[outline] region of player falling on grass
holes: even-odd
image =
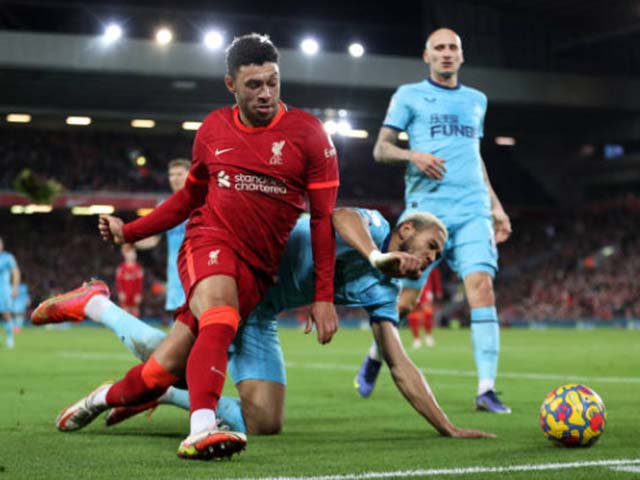
[[[165,310],[172,313],[185,303],[185,296],[180,280],[177,266],[179,249],[184,239],[186,225],[186,221],[181,224],[171,229],[166,232],[167,246],[166,298],[165,303]],[[191,161],[187,159],[178,158],[171,160],[168,164],[168,179],[171,190],[175,193],[184,187],[191,165]],[[137,242],[134,246],[138,249],[151,249],[158,245],[161,239],[161,235],[155,235]]]
[[[227,352],[241,322],[256,306],[272,283],[289,234],[305,205],[305,194],[309,199],[315,279],[313,304],[310,310],[311,321],[316,324],[319,343],[328,343],[337,329],[337,317],[333,303],[333,278],[335,258],[335,243],[330,214],[334,207],[339,183],[336,152],[320,121],[302,110],[290,108],[280,100],[280,80],[277,50],[266,35],[250,34],[235,39],[227,50],[225,84],[236,100],[236,107],[217,109],[206,117],[195,138],[193,150],[193,162],[185,187],[168,199],[150,214],[124,226],[118,218],[105,216],[99,222],[104,238],[131,243],[176,226],[190,216],[178,261],[179,272],[188,304],[177,312],[197,319],[197,336],[188,356],[186,372],[191,407],[190,434],[179,446],[178,455],[184,458],[210,458],[230,456],[246,447],[246,437],[241,433],[220,431],[216,424],[215,410],[224,385],[227,366]],[[97,390],[91,397],[92,406],[126,402],[130,392],[178,379],[170,364],[163,364],[162,353],[130,371],[123,381]]]
[[[424,377],[407,356],[401,344],[397,329],[398,317],[396,303],[400,288],[399,281],[388,276],[417,275],[440,255],[447,236],[446,227],[433,216],[414,212],[391,233],[387,221],[376,211],[344,208],[334,210],[333,217],[337,235],[335,303],[353,307],[363,307],[369,314],[375,339],[398,388],[416,410],[444,436],[463,437],[491,436],[482,432],[460,428],[451,423],[438,405]],[[286,379],[282,352],[277,333],[276,315],[282,310],[307,304],[313,301],[313,267],[309,218],[299,220],[290,237],[278,271],[279,282],[267,292],[265,298],[241,327],[230,352],[229,370],[239,392],[240,400],[225,396],[220,399],[217,413],[232,430],[256,434],[271,434],[280,432],[283,422]],[[39,306],[33,316],[34,322],[39,324],[71,320],[80,321],[86,317],[110,327],[133,354],[145,361],[152,350],[161,343],[163,333],[124,313],[108,300],[103,282],[93,282],[72,292],[51,298]],[[171,403],[189,409],[186,392],[172,387],[168,381],[163,390],[157,383],[154,392],[139,391],[139,398],[129,397],[131,408],[113,408],[107,417],[107,425],[115,424],[137,413],[164,403]],[[197,329],[192,317],[178,315],[178,325],[189,323],[190,334],[177,335],[174,328],[153,355],[175,366],[184,366]],[[66,408],[56,420],[60,431],[73,431],[84,427],[112,405],[86,406],[91,394],[78,402],[85,414],[68,417]]]
[[[471,333],[478,378],[478,388],[475,403],[477,409],[497,413],[510,413],[511,409],[502,403],[495,392],[499,350],[499,326],[492,280],[498,269],[496,244],[506,240],[511,232],[510,221],[491,185],[479,150],[487,101],[486,96],[480,91],[461,85],[458,80],[458,72],[464,60],[460,37],[450,29],[440,29],[433,32],[427,40],[423,58],[430,67],[430,76],[424,81],[399,87],[391,101],[374,149],[375,160],[384,163],[408,163],[405,178],[405,215],[417,210],[428,210],[438,216],[447,226],[450,236],[443,255],[452,269],[463,279],[471,314]],[[429,272],[417,281],[405,280],[399,304],[401,315],[411,311]],[[380,362],[367,356],[356,382],[366,391],[372,389]],[[409,138],[409,149],[396,146],[399,131],[407,131]]]

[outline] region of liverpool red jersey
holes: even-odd
[[[305,193],[311,199],[312,241],[316,266],[316,300],[333,301],[333,272],[335,257],[335,243],[329,215],[335,204],[336,189],[339,183],[336,150],[330,138],[317,118],[299,109],[290,109],[281,102],[279,112],[267,127],[250,128],[241,123],[237,106],[218,109],[209,114],[199,129],[194,142],[192,166],[184,191],[175,195],[151,214],[125,226],[124,234],[126,241],[132,241],[157,232],[157,226],[172,227],[183,213],[185,203],[191,202],[189,207],[193,212],[187,227],[187,236],[201,234],[218,237],[235,250],[253,268],[274,276],[290,232],[299,216],[306,208]],[[205,204],[194,210],[193,199],[200,197],[202,188],[206,190]]]
[[[321,123],[313,116],[299,109],[288,109],[282,104],[279,113],[266,128],[248,128],[240,122],[237,108],[222,108],[211,113],[202,124],[195,139],[190,176],[197,181],[208,182],[206,205],[192,215],[187,228],[187,236],[192,229],[207,229],[210,233],[223,235],[239,254],[253,266],[268,273],[275,274],[290,231],[301,213],[306,209],[305,194],[308,188],[338,185],[336,150]]]
[[[141,295],[143,290],[143,284],[144,274],[143,269],[139,263],[130,263],[122,262],[118,267],[116,273],[116,288],[119,293],[124,293],[128,296],[132,297],[136,295]]]

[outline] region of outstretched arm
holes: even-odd
[[[191,212],[203,204],[207,194],[207,185],[199,181],[188,179],[184,188],[173,194],[168,199],[147,215],[127,224],[117,217],[102,214],[99,219],[99,230],[102,237],[105,241],[111,241],[117,244],[128,243],[134,243],[142,239],[161,233],[174,227],[185,221]]]
[[[451,437],[479,438],[494,437],[496,435],[482,431],[459,428],[452,423],[439,405],[424,376],[407,355],[401,343],[397,329],[391,322],[382,321],[371,324],[375,340],[382,356],[389,367],[393,379],[397,387],[418,413],[422,415],[441,435]]]
[[[333,225],[337,232],[346,243],[357,251],[364,257],[368,259],[374,267],[391,277],[419,276],[422,270],[423,261],[419,258],[404,252],[381,253],[372,238],[365,220],[355,209],[342,207],[334,210],[332,214]]]

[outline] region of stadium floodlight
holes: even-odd
[[[214,50],[218,50],[223,46],[224,42],[224,37],[220,31],[212,30],[207,32],[204,36],[203,42],[208,49]]]
[[[170,43],[172,41],[173,37],[173,33],[167,28],[164,27],[157,30],[155,37],[157,43],[161,45],[166,45]]]
[[[122,36],[123,32],[121,27],[114,23],[110,23],[105,29],[103,35],[103,39],[106,43],[110,44],[115,42],[119,40]]]
[[[337,132],[338,134],[343,136],[347,136],[352,129],[351,123],[345,120],[340,120],[337,124]]]
[[[317,54],[320,48],[318,42],[314,39],[310,38],[306,38],[301,42],[300,47],[305,54],[311,56]]]
[[[338,124],[333,120],[328,120],[324,122],[324,128],[326,132],[330,135],[333,135],[337,133],[338,129]]]
[[[339,109],[338,112],[338,116],[341,118],[346,118],[348,115],[348,111],[345,109]]]
[[[134,128],[144,128],[148,129],[150,128],[154,128],[156,124],[154,120],[150,119],[132,119],[130,125]]]
[[[363,56],[365,52],[364,46],[359,43],[355,42],[351,44],[350,44],[348,48],[348,51],[351,56],[355,58],[359,58]]]
[[[6,115],[6,121],[9,123],[30,123],[32,118],[30,114],[18,113],[10,113]]]
[[[198,130],[202,123],[203,122],[195,121],[186,121],[182,123],[182,128],[183,130],[194,131]]]
[[[136,158],[135,163],[140,167],[142,167],[146,165],[147,161],[146,157],[142,155],[141,155]]]
[[[68,116],[66,119],[66,124],[68,125],[79,126],[86,126],[91,125],[92,121],[91,117],[83,116]]]
[[[512,137],[500,136],[495,138],[495,142],[497,145],[504,146],[514,146],[516,143],[516,139]]]

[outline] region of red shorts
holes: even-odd
[[[120,303],[121,308],[122,307],[134,307],[139,306],[139,303],[136,303],[135,300],[136,294],[129,294],[125,293],[124,297]]]
[[[272,284],[267,275],[251,268],[245,261],[238,257],[234,250],[217,238],[198,234],[185,239],[181,247],[178,258],[178,267],[180,279],[186,295],[186,304],[175,311],[175,319],[188,326],[195,335],[197,335],[197,321],[188,308],[188,304],[195,287],[200,280],[215,275],[227,275],[235,278],[238,290],[239,312],[242,319],[246,318],[262,299],[266,290]]]

